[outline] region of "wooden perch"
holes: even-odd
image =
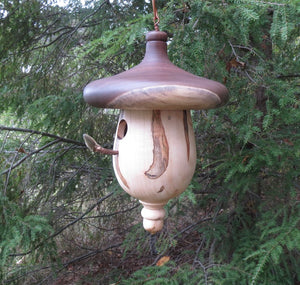
[[[84,140],[86,145],[91,151],[109,155],[117,155],[119,153],[118,151],[104,148],[97,143],[94,138],[93,138],[87,134],[84,134],[83,137]]]

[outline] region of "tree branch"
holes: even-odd
[[[85,21],[94,15],[107,4],[109,4],[109,1],[108,0],[104,0],[99,6],[98,8],[94,9],[94,11],[88,15],[84,17],[80,23],[79,23],[74,27],[73,31],[71,31],[69,35],[69,39],[67,39],[64,45],[65,47],[68,44],[69,40],[76,31],[83,25]]]
[[[68,224],[64,226],[56,232],[48,237],[37,245],[35,248],[27,252],[23,253],[18,253],[10,254],[9,256],[13,257],[20,256],[28,255],[28,254],[32,253],[33,250],[35,250],[41,246],[48,240],[53,238],[57,236],[65,230],[76,223],[89,213],[98,205],[107,199],[115,193],[113,192],[111,192],[106,195],[107,196],[102,197],[95,203],[86,210],[88,211],[86,211],[71,222]]]
[[[85,148],[85,143],[74,140],[65,138],[52,134],[46,132],[42,132],[34,130],[29,129],[12,127],[8,127],[0,125],[0,130],[6,130],[10,131],[23,132],[27,133],[36,134],[53,138],[63,142],[71,143],[80,146],[84,146]]]
[[[34,151],[28,154],[14,164],[9,167],[9,168],[5,170],[0,174],[3,175],[8,173],[12,170],[17,167],[28,158],[33,155],[59,142],[61,141],[58,139],[57,139],[53,141]]]
[[[123,214],[127,212],[129,212],[141,206],[140,205],[139,203],[130,208],[120,211],[114,212],[110,214],[106,214],[94,216],[91,216],[83,218],[81,219],[87,219],[104,218],[111,217],[117,215]],[[68,219],[72,219],[70,218],[65,218]]]
[[[10,166],[5,173],[7,173],[6,179],[4,187],[4,192],[3,190],[4,195],[6,195],[6,191],[8,186],[8,183],[11,171],[12,171],[13,167],[14,164],[13,164],[17,156],[17,153],[16,153],[13,158],[11,162],[11,165]],[[29,134],[23,141],[22,143],[21,141],[21,144],[19,148],[23,148],[22,147],[29,138],[30,138],[31,134]],[[1,173],[1,174],[5,174],[3,173],[5,172]]]
[[[285,75],[278,75],[277,78],[295,78],[300,77],[300,74],[289,74]]]
[[[112,245],[111,245],[103,249],[97,249],[82,255],[76,257],[62,264],[63,268],[65,268],[72,264],[86,259],[94,256],[100,253],[122,246],[123,242]],[[47,265],[49,266],[44,266],[40,268],[29,271],[28,271],[24,274],[27,275],[34,273],[40,272],[40,271],[52,268],[54,267],[51,265]],[[11,284],[11,282],[15,281],[25,276],[23,274],[14,278],[8,279],[3,281],[4,284]],[[64,269],[59,269],[61,270],[56,271],[56,275],[57,274]],[[42,283],[37,283],[40,284],[44,284]],[[46,279],[42,280],[45,281],[45,280]]]

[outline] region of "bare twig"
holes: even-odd
[[[208,285],[208,275],[206,266],[204,266],[200,260],[197,260],[197,262],[200,266],[202,269],[204,273],[204,277],[205,285]]]
[[[295,78],[300,77],[300,74],[289,74],[285,75],[278,75],[277,78]]]
[[[181,235],[185,232],[191,229],[199,224],[213,219],[213,217],[206,217],[208,218],[204,218],[188,226],[175,235],[174,238],[175,238]]]
[[[239,56],[237,54],[233,45],[230,41],[228,41],[231,47],[233,53],[237,60],[239,60]]]
[[[266,1],[262,1],[256,2],[258,1],[253,1],[254,3],[259,4],[269,5],[280,6],[286,6],[288,5],[284,3],[270,2]]]
[[[197,249],[194,259],[193,265],[194,267],[194,265],[197,261],[198,259],[198,255],[203,246],[205,241],[206,241],[206,239],[204,236],[198,248]]]
[[[6,143],[8,136],[8,132],[7,132],[4,139],[3,140],[2,147],[1,145],[0,154],[2,152]]]
[[[5,170],[0,174],[2,175],[6,174],[12,172],[10,171],[17,167],[22,163],[28,158],[33,155],[40,152],[45,149],[61,141],[58,139],[57,139],[53,141],[36,150],[32,152],[31,152],[25,156],[17,162],[9,167],[9,168]]]
[[[70,265],[80,261],[82,261],[89,258],[106,251],[110,250],[114,248],[120,247],[123,243],[122,242],[107,247],[103,249],[97,249],[89,252],[80,256],[74,258],[62,264],[62,269],[59,270],[55,273],[57,274]],[[49,266],[44,266],[40,268],[29,271],[26,272],[26,275],[39,272],[43,270],[49,269],[53,268],[53,265],[47,265]],[[22,274],[14,278],[5,280],[4,279],[3,284],[13,284],[11,283],[25,276]],[[45,279],[38,283],[36,284],[44,284]]]
[[[246,75],[249,79],[251,82],[256,83],[256,81],[251,77],[247,71],[244,71]]]
[[[213,217],[206,217],[208,218],[204,218],[188,226],[175,235],[174,234],[173,239],[177,238],[178,237],[184,233],[185,232],[191,229],[199,224],[213,219]],[[157,256],[152,264],[153,265],[155,265],[158,260],[163,256],[164,256],[165,252],[169,249],[167,248]]]
[[[107,4],[109,4],[109,2],[108,0],[104,0],[99,6],[99,7],[93,10],[93,12],[84,17],[81,22],[77,24],[74,28],[72,32],[71,31],[68,37],[70,38],[66,40],[64,46],[66,46],[69,42],[69,40],[76,31],[83,25],[85,21],[94,15]]]
[[[12,160],[10,167],[5,171],[0,174],[7,174],[5,183],[3,192],[4,194],[5,196],[6,194],[6,192],[7,188],[10,175],[11,171],[15,168],[13,163],[14,163],[15,160],[17,156],[17,153],[16,153]],[[30,138],[31,134],[29,134],[23,141],[19,147],[19,148],[23,148],[22,147],[29,138]],[[17,163],[16,163],[16,164],[20,165]]]
[[[235,57],[237,61],[240,61],[240,58],[235,49],[235,47],[237,47],[241,48],[241,46],[238,46],[234,45],[229,41],[228,40],[230,47],[231,45],[232,52]],[[256,82],[249,74],[247,70],[245,70],[244,69],[243,74],[245,74],[251,82],[256,83]],[[242,47],[245,48],[247,47]],[[251,48],[250,50],[252,51]]]
[[[52,134],[45,132],[38,131],[29,129],[12,127],[8,127],[0,125],[0,130],[6,130],[10,131],[23,132],[27,133],[36,134],[52,138],[57,139],[58,139],[63,142],[71,143],[80,146],[84,146],[86,145],[82,142],[77,141],[75,140],[69,139]]]
[[[260,58],[260,59],[264,61],[264,59],[257,53],[253,47],[244,46],[240,45],[235,45],[230,43],[232,42],[229,42],[231,46],[231,48],[236,48],[248,50],[249,52],[254,54]]]
[[[111,217],[116,215],[123,214],[127,212],[129,212],[141,206],[139,205],[141,204],[137,204],[132,207],[124,210],[115,212],[108,214],[98,215],[94,216],[90,216],[82,218],[84,220],[88,219],[103,218]],[[73,219],[73,217],[71,218],[65,218],[68,219]]]

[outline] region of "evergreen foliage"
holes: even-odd
[[[0,276],[3,284],[110,284],[239,284],[291,285],[300,283],[300,205],[300,127],[300,63],[299,4],[297,0],[223,0],[157,1],[161,29],[169,34],[168,51],[171,61],[189,72],[222,82],[230,91],[230,102],[225,106],[216,110],[192,112],[198,155],[197,168],[192,182],[184,194],[168,203],[166,209],[169,214],[162,232],[151,238],[142,230],[139,204],[120,189],[113,175],[110,158],[91,154],[82,143],[82,133],[88,133],[103,145],[111,149],[118,111],[93,109],[83,102],[82,89],[89,81],[121,72],[139,63],[144,53],[144,33],[153,29],[151,4],[140,0],[126,1],[89,1],[83,6],[80,1],[70,0],[64,8],[52,2],[39,0],[30,1],[6,0],[0,3],[0,174]],[[161,266],[155,266],[161,257],[170,256],[171,260]]]

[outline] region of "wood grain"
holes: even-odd
[[[187,111],[185,109],[183,112],[183,119],[184,133],[186,141],[187,153],[187,158],[189,161],[190,155],[190,146],[189,135],[189,131],[187,115]]]
[[[145,173],[146,176],[151,179],[156,179],[162,175],[166,170],[168,166],[169,158],[169,148],[167,139],[165,133],[161,118],[161,112],[158,110],[154,110],[152,113],[152,122],[151,127],[153,142],[153,161],[150,167]]]
[[[119,133],[125,134],[124,133],[124,124],[121,122],[127,122],[123,119],[124,117],[124,111],[121,111],[120,113],[118,125],[116,133],[117,133],[117,139],[115,140],[114,147],[117,151],[119,148],[119,141],[125,137]],[[127,181],[123,175],[120,169],[119,160],[119,155],[115,156],[113,160],[114,170],[117,176],[123,184],[128,190],[124,190],[127,191],[130,189],[130,188]],[[127,129],[127,124],[126,127]],[[127,130],[126,131],[127,133]]]

